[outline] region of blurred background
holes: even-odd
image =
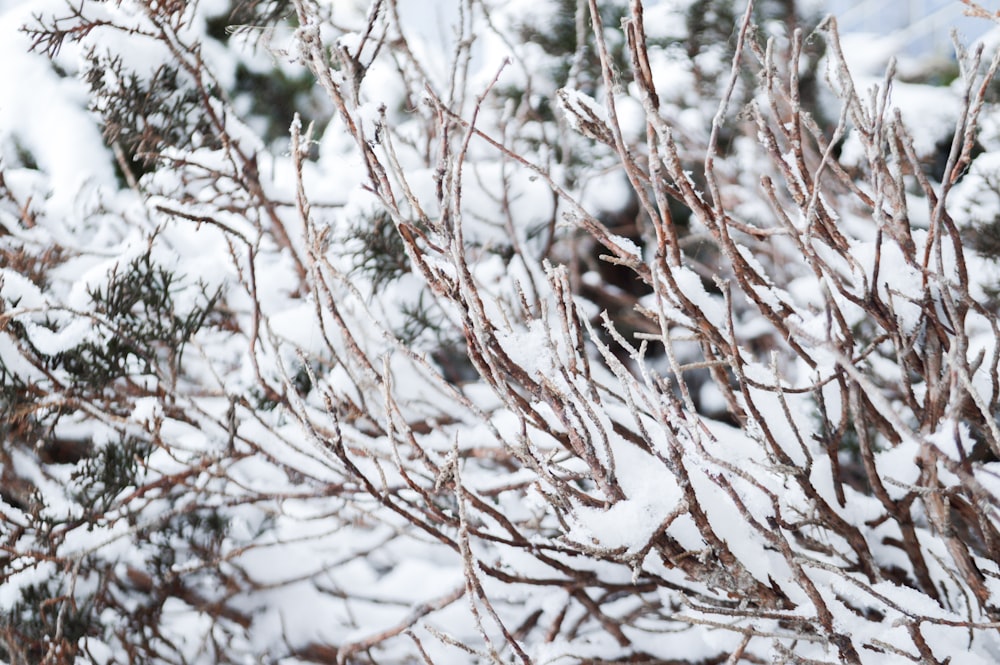
[[[961,0],[826,0],[827,11],[836,15],[842,33],[862,33],[895,46],[900,57],[923,59],[954,59],[951,33],[952,28],[956,29],[962,42],[967,45],[982,37],[991,30],[990,23],[984,19],[965,15],[968,8]],[[1000,7],[998,0],[986,0],[978,3],[984,9],[995,13]]]

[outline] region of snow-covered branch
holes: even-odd
[[[503,3],[484,1],[293,3],[80,3],[7,18],[25,25],[10,66],[52,100],[28,99],[21,113],[51,112],[55,126],[42,129],[0,109],[0,611],[0,660],[8,662],[427,662],[927,663],[996,661],[1000,564],[997,270],[997,130],[990,114],[998,57],[960,48],[955,81],[938,88],[859,68],[832,19],[722,0],[700,15],[677,3],[610,0]]]

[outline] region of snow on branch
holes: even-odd
[[[479,0],[348,3],[106,3],[85,1],[34,16],[10,56],[10,71],[35,73],[53,108],[86,128],[78,145],[21,120],[0,131],[0,659],[13,663],[218,662],[375,663],[550,662],[793,663],[996,662],[1000,614],[1000,424],[1000,350],[995,79],[1000,56],[960,48],[954,81],[939,87],[853,72],[835,19],[728,1],[697,17],[680,4],[631,1],[496,3]],[[55,147],[69,164],[98,163],[93,180],[66,176]],[[940,98],[932,119],[913,106]]]

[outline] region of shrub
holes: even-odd
[[[35,73],[38,89],[21,110],[55,109],[49,127],[15,121],[0,137],[0,361],[2,568],[0,657],[9,662],[336,662],[985,663],[997,660],[1000,355],[995,251],[982,230],[995,225],[996,131],[988,113],[998,58],[959,49],[959,78],[937,89],[851,71],[833,18],[816,24],[786,3],[455,2],[84,2],[30,18],[11,71]],[[300,103],[283,147],[274,126]]]

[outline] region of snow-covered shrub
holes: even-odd
[[[995,226],[998,134],[989,113],[997,58],[961,52],[957,80],[936,89],[853,71],[831,18],[817,25],[782,3],[660,0],[155,2],[0,3],[0,101],[0,660],[12,663],[278,663],[629,662],[990,663],[1000,658],[1000,579],[997,264],[986,230]]]

